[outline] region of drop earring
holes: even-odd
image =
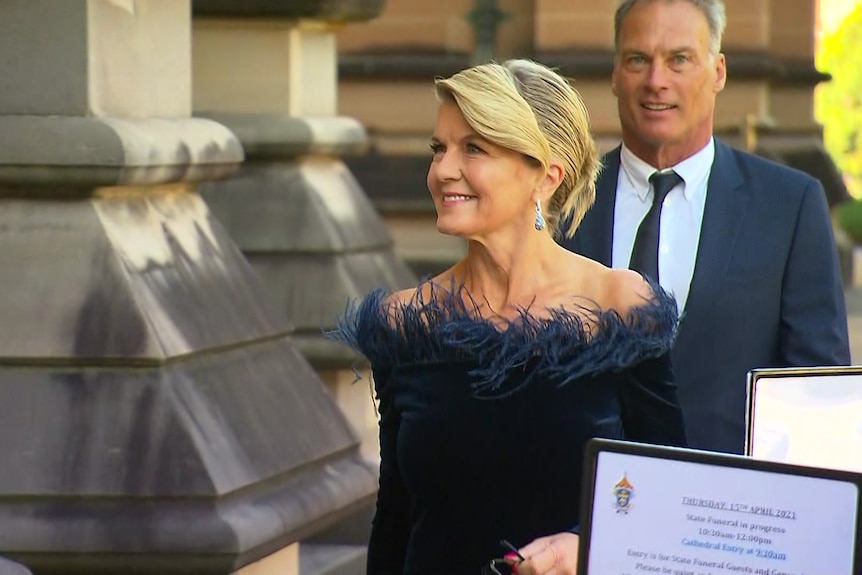
[[[536,200],[535,211],[536,211],[535,222],[535,229],[539,231],[544,230],[546,226],[546,223],[544,218],[542,212],[541,204],[539,200]]]

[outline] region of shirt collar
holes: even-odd
[[[706,186],[700,184],[705,181],[709,174],[715,155],[714,139],[710,138],[707,144],[697,152],[671,167],[683,179],[684,185],[683,192],[686,200],[691,200],[694,194],[702,192]],[[649,178],[657,169],[638,157],[623,144],[621,148],[621,167],[630,187],[637,195],[642,202],[646,202],[650,189]]]

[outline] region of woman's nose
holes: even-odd
[[[434,164],[436,167],[436,174],[439,179],[444,180],[459,179],[461,172],[460,157],[456,150],[449,149],[440,153],[439,154]]]

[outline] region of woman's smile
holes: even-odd
[[[461,204],[476,199],[475,196],[470,196],[462,194],[447,194],[445,192],[442,196],[442,202],[443,206],[451,206]]]

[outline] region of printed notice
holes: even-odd
[[[613,452],[600,452],[598,460],[590,540],[588,575],[640,575],[652,573],[671,575],[713,575],[736,574],[775,575],[852,575],[856,518],[859,494],[856,484],[843,481],[656,458]]]

